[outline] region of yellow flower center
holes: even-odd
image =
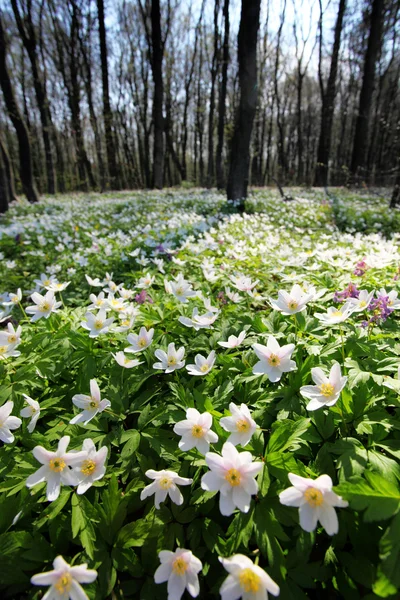
[[[81,471],[86,476],[92,475],[96,468],[96,464],[95,461],[88,459],[82,462]]]
[[[360,301],[359,305],[362,309],[363,308],[367,305],[366,301],[362,300],[363,301]]]
[[[260,587],[261,581],[260,577],[250,568],[246,568],[240,573],[239,578],[239,582],[242,589],[246,592],[251,592],[255,593],[259,591]]]
[[[232,487],[235,487],[240,485],[241,481],[241,477],[240,473],[237,469],[233,468],[226,473],[225,478]]]
[[[176,290],[176,294],[178,295],[182,295],[183,293],[183,289],[182,287],[178,287]]]
[[[89,408],[93,410],[97,408],[98,408],[99,404],[100,403],[96,400],[92,398],[89,404]]]
[[[165,477],[160,478],[159,482],[159,486],[163,489],[165,490],[169,489],[172,485],[173,483],[171,478],[167,476],[163,476]]]
[[[50,304],[47,302],[43,302],[43,303],[39,305],[39,310],[42,312],[46,312],[50,310]]]
[[[334,387],[329,383],[324,383],[319,386],[320,392],[323,396],[327,397],[331,397],[334,393]]]
[[[175,574],[181,576],[187,571],[189,565],[188,564],[182,557],[177,557],[174,561],[172,565],[172,569]]]
[[[250,429],[250,425],[248,421],[247,420],[243,418],[236,421],[236,427],[239,432],[246,432]]]
[[[293,310],[297,308],[298,306],[298,302],[294,300],[290,300],[288,304],[288,307]]]
[[[209,369],[209,365],[206,363],[204,364],[200,367],[200,370],[204,373],[208,371]]]
[[[393,305],[393,301],[391,300],[389,300],[387,304],[388,306],[392,306]]]
[[[7,346],[0,346],[0,354],[2,354],[6,352],[7,350]]]
[[[324,499],[321,491],[315,488],[311,487],[310,487],[304,492],[304,496],[308,504],[313,507],[317,507],[323,504]]]
[[[49,286],[51,283],[52,282],[48,279],[43,282],[44,286]]]
[[[8,341],[9,343],[13,343],[17,341],[17,339],[16,335],[12,334],[8,336]]]
[[[54,458],[49,461],[49,465],[50,469],[54,472],[59,473],[63,471],[66,465],[63,459],[59,458]]]
[[[130,321],[129,320],[125,320],[121,322],[121,325],[125,327],[129,327],[130,323]]]
[[[173,366],[177,364],[177,360],[176,357],[168,357],[168,366]]]
[[[60,594],[64,594],[70,590],[71,589],[72,581],[72,577],[69,572],[65,572],[58,580],[56,584],[54,584],[56,589]]]
[[[97,321],[96,319],[94,326],[95,324],[95,328],[99,330],[102,329],[103,325],[103,321],[98,319]]]
[[[335,317],[341,317],[342,315],[342,311],[338,310],[336,311],[335,311],[331,314]]]
[[[146,338],[142,337],[138,339],[138,346],[142,348],[144,348],[147,344]]]
[[[12,302],[16,304],[20,303],[19,302],[19,300],[18,296],[13,296],[12,298]]]
[[[196,438],[201,438],[204,436],[204,432],[202,427],[199,425],[194,425],[192,428],[192,436]]]
[[[271,354],[268,359],[268,361],[269,365],[275,367],[279,366],[280,362],[281,362],[279,358],[276,354],[272,353]]]

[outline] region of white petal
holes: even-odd
[[[324,528],[328,535],[333,535],[337,533],[339,529],[338,518],[336,512],[334,508],[328,504],[324,502],[319,508],[319,520],[321,524]]]
[[[308,532],[314,531],[316,529],[318,518],[318,514],[317,509],[306,503],[299,507],[300,524],[303,529]]]

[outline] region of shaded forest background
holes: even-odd
[[[26,190],[30,159],[34,184],[26,195],[33,202],[39,193],[162,187],[182,184],[223,188],[227,183],[235,120],[240,100],[237,40],[242,5],[235,0],[2,0],[0,14],[0,167],[10,177],[14,173],[17,191]],[[395,185],[400,163],[400,48],[399,44],[400,2],[391,0],[261,0],[257,48],[256,109],[250,143],[249,183],[260,187],[276,180],[285,185]],[[25,163],[20,149],[28,145],[30,154]],[[260,1],[248,0],[248,5],[260,5]]]

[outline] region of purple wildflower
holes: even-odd
[[[153,303],[153,301],[151,297],[150,297],[145,289],[143,289],[140,293],[135,296],[135,301],[139,304],[143,304],[146,302]]]
[[[223,291],[220,291],[217,295],[216,297],[218,301],[222,304],[227,304],[227,300]]]
[[[364,327],[366,327],[375,323],[382,323],[387,320],[387,319],[394,310],[389,306],[389,296],[385,295],[380,295],[375,298],[371,302],[367,310],[373,314],[368,321],[364,321],[360,324]]]
[[[355,276],[363,276],[365,273],[369,268],[369,267],[363,258],[361,261],[358,261],[353,272]]]
[[[336,291],[334,297],[334,302],[343,302],[349,298],[358,298],[360,293],[356,286],[354,284],[350,283],[349,284],[344,290],[340,291]]]

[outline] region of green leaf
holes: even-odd
[[[400,489],[396,486],[377,473],[366,471],[364,473],[365,479],[359,477],[355,477],[348,481],[342,483],[335,488],[335,492],[342,496],[344,499],[349,501],[351,508],[358,511],[365,510],[363,517],[365,522],[386,520],[395,514],[400,509]]]

